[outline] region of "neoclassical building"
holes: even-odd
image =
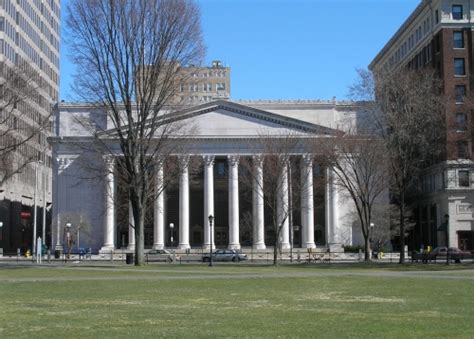
[[[163,176],[176,176],[176,183],[166,188],[150,206],[145,223],[145,248],[209,248],[211,242],[210,229],[213,230],[212,242],[217,247],[239,249],[247,246],[259,250],[273,245],[272,228],[268,224],[273,212],[264,207],[261,184],[267,174],[262,166],[265,150],[259,143],[263,132],[269,139],[291,134],[300,140],[298,148],[292,151],[290,159],[299,170],[297,174],[284,172],[280,180],[282,193],[297,184],[308,188],[301,191],[297,206],[292,206],[292,218],[282,219],[281,246],[285,249],[291,246],[305,248],[336,246],[360,241],[359,230],[353,229],[354,219],[352,202],[335,185],[331,169],[320,166],[317,155],[318,140],[330,138],[341,131],[348,122],[357,123],[357,107],[349,102],[338,102],[334,99],[329,101],[236,101],[218,100],[172,112],[179,120],[193,127],[193,132],[185,136],[188,141],[184,150],[172,155],[181,170],[168,174],[163,167],[154,167],[155,180],[162,180]],[[120,157],[118,145],[111,139],[109,145],[115,156],[88,151],[94,140],[90,130],[84,128],[83,121],[88,121],[100,131],[114,129],[104,112],[87,104],[61,103],[57,108],[55,119],[55,136],[50,139],[55,160],[53,170],[53,208],[52,245],[59,249],[64,243],[66,225],[72,224],[76,231],[78,246],[104,252],[114,249],[133,249],[135,242],[127,199],[117,179],[114,157]],[[250,159],[257,174],[251,186],[242,183],[248,173],[242,166],[242,159]],[[278,210],[289,209],[289,194],[282,194],[278,206]],[[107,169],[107,175],[94,175],[89,168],[100,166]],[[189,173],[187,163],[198,159],[198,169]],[[215,215],[214,227],[209,227],[208,215]]]

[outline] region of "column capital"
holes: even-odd
[[[305,166],[311,166],[313,164],[314,156],[315,155],[311,154],[307,153],[309,154],[303,154],[302,156],[302,160]]]
[[[240,156],[238,155],[228,155],[228,157],[229,165],[233,166],[237,166],[239,163]]]
[[[288,154],[282,154],[278,155],[279,160],[281,164],[287,165],[289,163],[290,157]]]
[[[264,155],[260,154],[256,154],[252,156],[252,159],[255,165],[262,168],[264,160]]]
[[[215,157],[214,155],[203,155],[203,159],[204,163],[205,166],[209,167],[214,165]]]
[[[115,162],[115,157],[111,155],[104,155],[102,156],[104,161],[107,166],[114,166]]]
[[[190,155],[186,154],[183,154],[178,156],[178,160],[180,168],[187,168],[187,167],[189,164],[190,159]]]

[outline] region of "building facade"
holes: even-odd
[[[443,82],[444,92],[447,98],[446,109],[446,136],[444,161],[428,170],[421,180],[420,186],[422,193],[417,199],[417,206],[414,211],[417,225],[410,235],[410,244],[415,250],[422,245],[443,246],[449,243],[449,247],[457,247],[467,250],[474,250],[474,176],[472,159],[474,130],[473,120],[474,96],[472,82],[474,73],[473,54],[474,0],[423,0],[410,16],[373,60],[369,67],[374,71],[386,68],[391,69],[406,67],[413,69],[428,67],[434,68]]]
[[[351,244],[355,238],[353,206],[351,201],[336,188],[332,171],[318,164],[318,149],[310,146],[339,132],[349,117],[354,118],[357,114],[353,103],[332,101],[249,101],[235,102],[224,100],[217,100],[174,112],[177,119],[192,127],[193,133],[185,137],[190,140],[185,149],[173,156],[180,167],[179,171],[168,173],[162,168],[155,168],[156,181],[165,176],[177,176],[176,184],[167,188],[149,207],[145,224],[145,248],[177,247],[183,249],[191,247],[208,248],[210,244],[208,215],[215,215],[213,243],[218,247],[238,248],[252,246],[257,250],[273,246],[270,222],[273,213],[289,208],[288,194],[282,193],[278,211],[270,211],[263,204],[258,184],[245,185],[248,173],[242,164],[246,158],[260,175],[255,180],[264,181],[266,175],[261,160],[266,151],[260,143],[262,133],[270,139],[291,135],[297,138],[299,146],[292,151],[289,161],[295,163],[296,173],[287,173],[278,179],[284,190],[300,185],[309,188],[301,191],[299,206],[293,206],[293,231],[292,237],[288,218],[283,221],[281,244],[283,249],[289,248],[292,238],[294,247],[310,248],[319,247],[339,247],[343,244]],[[107,253],[113,249],[133,249],[135,241],[129,217],[129,204],[121,192],[114,160],[120,157],[120,150],[112,139],[109,146],[115,156],[86,151],[94,140],[78,121],[93,120],[100,130],[113,129],[102,112],[88,104],[60,103],[55,118],[55,136],[50,138],[55,160],[53,170],[53,246],[60,250],[65,243],[66,225],[80,225],[80,246]],[[107,174],[99,176],[88,173],[92,163],[101,165]],[[198,161],[197,171],[191,175],[185,165],[194,159]]]
[[[2,116],[2,120],[14,122],[6,133],[3,125],[0,143],[4,146],[18,143],[21,138],[25,138],[25,131],[37,129],[38,122],[51,117],[53,105],[58,101],[59,81],[60,6],[60,0],[35,1],[21,0],[2,0],[0,5],[0,80],[5,87],[9,86],[7,73],[12,70],[21,70],[21,74],[35,91],[9,109],[2,113],[16,116],[12,119]],[[0,189],[0,220],[3,224],[0,241],[0,248],[9,253],[16,252],[18,247],[23,250],[31,247],[32,240],[34,211],[34,198],[35,184],[38,184],[37,204],[41,207],[38,216],[38,227],[41,231],[43,209],[51,204],[51,171],[52,163],[51,150],[46,138],[51,135],[51,127],[47,126],[16,149],[15,156],[19,159],[31,159],[31,163],[26,166],[3,185]],[[0,98],[5,107],[4,97]]]

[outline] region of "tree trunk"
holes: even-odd
[[[370,255],[370,240],[368,235],[366,235],[364,241],[365,239],[365,262],[369,262],[371,260]]]
[[[277,260],[278,254],[278,243],[276,242],[274,247],[273,260],[273,265],[276,266],[278,262]]]
[[[400,197],[400,204],[399,208],[400,216],[399,214],[400,220],[399,219],[400,225],[400,239],[399,243],[400,247],[400,258],[399,263],[404,265],[405,261],[405,227],[404,223],[405,219],[405,211],[404,194],[402,193]]]

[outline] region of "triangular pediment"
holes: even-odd
[[[217,100],[211,102],[175,111],[162,116],[162,121],[171,121],[169,120],[184,122],[189,128],[190,132],[190,136],[201,137],[239,137],[265,135],[281,135],[285,134],[318,135],[326,136],[335,135],[341,133],[340,131],[323,126],[262,110],[224,100]],[[108,134],[114,134],[113,130],[109,130]]]

